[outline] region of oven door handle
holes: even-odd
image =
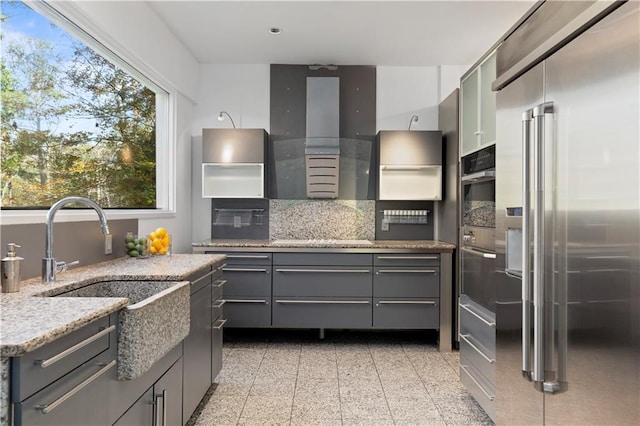
[[[476,183],[485,181],[494,180],[496,175],[494,170],[487,170],[485,171],[478,172],[467,175],[461,176],[461,181],[464,183]]]
[[[490,253],[477,250],[471,248],[463,247],[462,246],[461,251],[478,256],[489,259],[496,259],[496,254],[494,253]]]

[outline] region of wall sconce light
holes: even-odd
[[[224,119],[224,118],[223,114],[227,115],[227,116],[230,120],[232,124],[234,129],[236,128],[234,121],[230,115],[230,114],[225,111],[221,111],[218,116],[218,121],[223,121]]]
[[[408,128],[409,132],[411,129],[412,124],[418,122],[419,118],[417,115],[412,115]]]

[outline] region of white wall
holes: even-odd
[[[439,67],[439,103],[443,100],[455,89],[460,87],[460,77],[469,69],[471,65],[453,66],[448,66],[444,65]]]
[[[379,66],[376,71],[377,77],[376,126],[377,130],[407,130],[412,115],[419,116],[419,121],[411,126],[412,130],[436,130],[438,125],[439,81],[437,67],[415,67]]]

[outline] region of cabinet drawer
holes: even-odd
[[[495,343],[496,339],[495,322],[495,316],[488,311],[483,309],[478,305],[471,301],[468,303],[461,303],[459,311],[460,319],[460,335],[471,336],[471,340],[477,345],[488,358],[495,358]]]
[[[372,271],[370,267],[353,267],[337,266],[333,267],[321,266],[304,267],[274,266],[273,291],[273,296],[308,297],[312,296],[319,297],[360,297],[371,298],[372,290]]]
[[[493,387],[469,362],[463,355],[461,355],[460,364],[460,377],[461,381],[474,398],[491,418],[495,419],[496,410],[495,403],[495,391]]]
[[[223,306],[227,303],[224,299],[217,299],[212,302],[212,313],[211,317],[213,323],[214,322],[219,318],[222,318],[224,310]]]
[[[226,266],[224,269],[224,276],[227,281],[223,287],[223,293],[225,296],[231,294],[235,296],[245,296],[250,297],[252,296],[271,295],[271,266],[260,266],[250,265],[248,266]]]
[[[110,347],[110,334],[115,335],[116,329],[117,313],[106,316],[95,321],[32,352],[25,354],[21,357],[11,358],[12,401],[19,402],[28,397]]]
[[[14,405],[15,425],[72,425],[81,423],[85,425],[103,425],[109,423],[109,412],[107,408],[109,404],[109,388],[108,384],[111,377],[115,378],[116,370],[115,350],[104,352],[65,376],[23,401]]]
[[[227,281],[223,278],[221,277],[213,281],[212,286],[212,301],[215,301],[214,302],[219,299],[222,298],[223,293],[223,289]]]
[[[207,267],[207,268],[190,275],[187,280],[191,282],[190,294],[193,294],[199,291],[208,285],[213,281],[213,276],[218,273],[217,269],[211,267]]]
[[[372,254],[346,253],[274,253],[274,265],[299,266],[324,266],[329,265],[352,266],[371,266],[372,262]]]
[[[223,339],[223,328],[225,325],[226,321],[220,317],[212,324],[212,356],[211,354],[212,371],[211,382],[212,384],[222,368],[222,361],[223,355],[222,351]]]
[[[461,333],[460,338],[460,353],[464,355],[467,362],[471,365],[493,386],[495,386],[495,356],[471,335]]]
[[[439,268],[435,267],[422,267],[424,268],[410,267],[401,268],[393,267],[376,267],[373,285],[373,297],[439,297],[440,287],[439,278]]]
[[[370,298],[334,298],[309,298],[273,297],[273,326],[278,327],[303,328],[371,328],[372,307]]]
[[[225,296],[224,317],[227,321],[224,327],[252,327],[259,328],[271,326],[271,313],[270,296],[260,297],[245,297]]]
[[[440,259],[440,255],[436,253],[418,253],[414,254],[408,253],[382,253],[378,254],[375,254],[373,260],[375,266],[414,266],[418,267],[427,266],[439,266]]]
[[[379,328],[402,329],[439,329],[439,299],[435,298],[430,299],[392,298],[374,298],[373,315],[373,328]]]
[[[227,252],[225,253],[218,253],[220,254],[224,254],[228,257],[225,262],[227,266],[234,265],[255,265],[270,266],[272,263],[272,253],[250,252]]]

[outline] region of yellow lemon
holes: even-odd
[[[164,227],[160,227],[155,230],[156,237],[163,238],[167,233],[166,229]]]
[[[151,232],[149,235],[149,239],[153,240],[157,238],[156,234],[155,232]]]
[[[169,250],[165,247],[161,247],[163,248],[159,249],[158,253],[161,255],[165,255],[168,251]]]
[[[163,247],[162,240],[158,238],[157,238],[152,241],[152,246],[158,250],[158,251]]]
[[[158,250],[153,246],[152,245],[149,249],[149,252],[154,255],[158,253]]]
[[[168,247],[170,243],[170,239],[168,234],[166,234],[162,239],[163,246]]]

